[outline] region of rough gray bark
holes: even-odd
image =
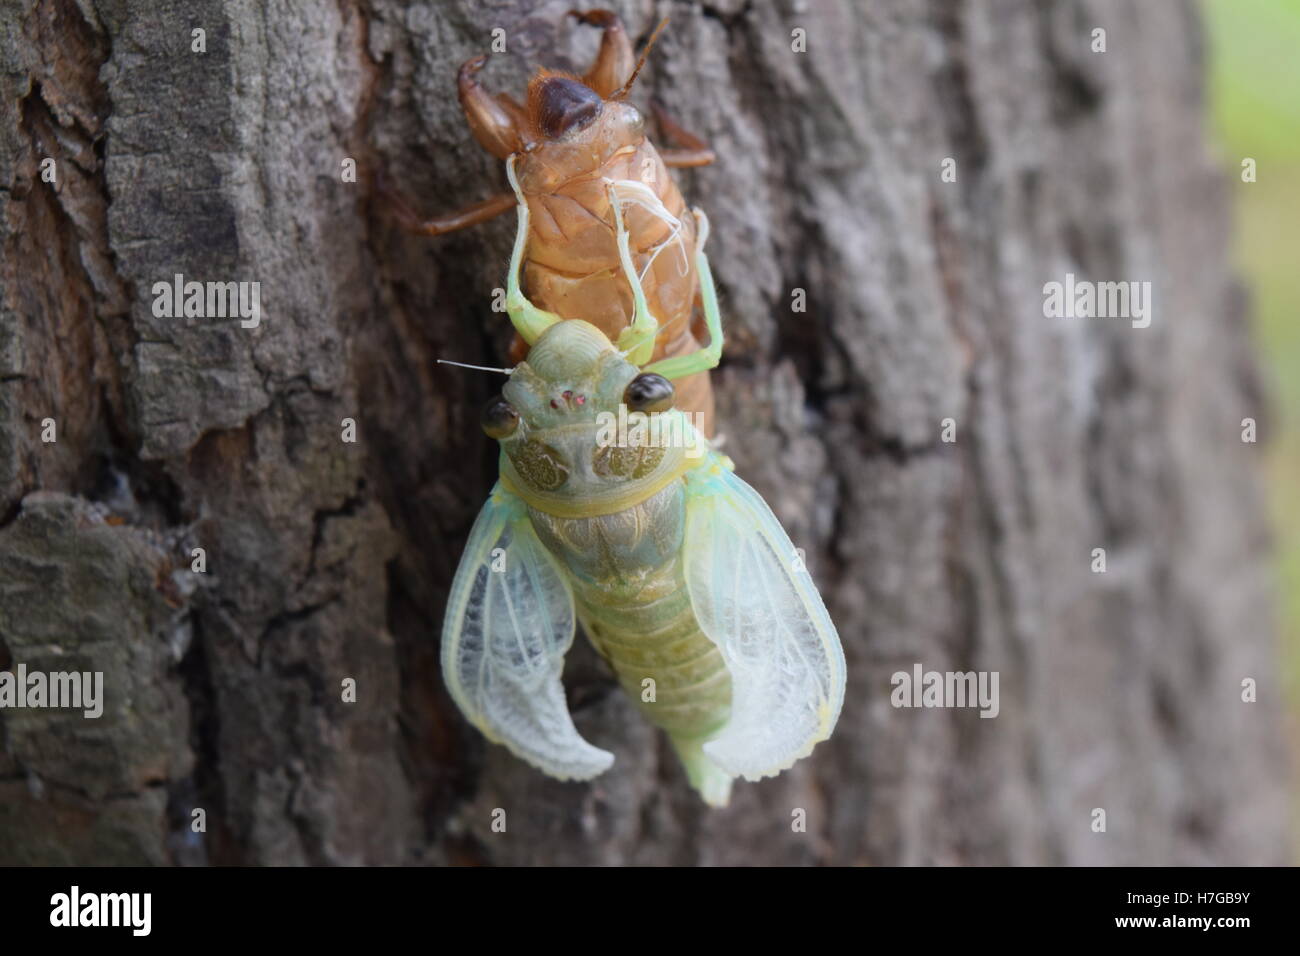
[[[475,423],[491,377],[434,366],[434,357],[499,362],[508,335],[489,298],[503,280],[513,218],[435,241],[402,235],[365,186],[340,181],[342,159],[384,170],[430,213],[502,188],[502,168],[473,143],[454,100],[454,68],[505,29],[511,57],[493,57],[485,81],[518,91],[533,64],[584,68],[597,35],[562,18],[571,1],[323,2],[300,9],[245,0],[4,0],[0,34],[0,241],[0,666],[74,661],[105,672],[108,708],[98,722],[51,711],[0,714],[0,863],[952,863],[1266,863],[1285,859],[1285,773],[1256,447],[1239,441],[1240,419],[1262,413],[1241,298],[1226,267],[1226,183],[1204,149],[1201,36],[1188,3],[932,1],[614,3],[641,39],[663,12],[673,17],[639,85],[718,149],[717,166],[683,175],[684,192],[707,209],[730,342],[716,385],[727,450],[804,548],[846,645],[850,686],[837,734],[789,774],[738,788],[730,809],[710,812],[695,800],[664,741],[638,718],[584,643],[574,646],[567,683],[580,730],[618,760],[593,786],[551,782],[465,727],[437,675],[436,639],[447,588],[469,527],[493,479],[494,454]],[[1152,280],[1158,303],[1154,324],[1043,318],[1041,285],[1070,272],[1100,280]],[[890,674],[912,667],[1001,672],[1001,715],[890,707]],[[154,318],[150,287],[173,277],[261,281],[263,323]],[[1088,50],[1093,26],[1108,29],[1108,53]],[[1260,681],[1259,703],[1241,703],[1242,678]],[[1092,807],[1108,810],[1108,833],[1090,832]],[[958,183],[939,181],[944,157],[958,159]],[[190,573],[191,548],[206,549],[207,574]],[[207,810],[207,834],[189,833],[193,808]],[[357,679],[359,702],[340,702],[343,678]],[[57,159],[57,187],[39,177],[45,156]],[[1094,547],[1108,549],[1108,572],[1089,570]],[[806,29],[808,53],[791,52],[793,28]],[[791,313],[793,288],[806,289],[808,312]],[[807,810],[808,832],[792,832],[792,808]],[[958,441],[940,442],[942,419],[956,420]],[[44,418],[57,420],[57,443],[40,440]],[[207,53],[190,52],[196,27],[207,30]],[[490,829],[496,807],[507,810],[507,833]],[[339,440],[349,416],[360,440]]]

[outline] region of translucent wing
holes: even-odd
[[[703,746],[705,754],[727,772],[753,780],[778,773],[810,753],[816,743],[829,737],[838,717],[844,696],[845,664],[837,633],[813,582],[798,560],[794,546],[760,495],[719,463],[687,473],[689,493],[684,551],[687,586],[699,625],[721,651],[732,680],[732,713],[722,732]]]
[[[488,737],[548,774],[561,779],[589,779],[607,770],[614,756],[589,744],[578,735],[567,708],[561,677],[564,657],[573,640],[575,628],[573,598],[559,566],[535,535],[522,500],[497,485],[475,523],[451,588],[442,637],[442,670],[451,695],[468,719]]]

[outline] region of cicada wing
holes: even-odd
[[[705,754],[726,771],[752,780],[778,773],[810,753],[816,743],[829,737],[844,702],[845,662],[838,635],[819,594],[789,538],[761,496],[728,469],[706,465],[687,476],[689,493],[684,547],[686,580],[697,622],[721,652],[732,679],[731,718],[718,736],[703,745]]]
[[[614,755],[590,745],[579,735],[568,712],[561,676],[565,655],[575,636],[573,596],[558,564],[537,538],[522,500],[497,485],[475,523],[451,588],[442,636],[442,667],[449,692],[467,718],[488,737],[548,774],[561,779],[589,779],[607,770]]]

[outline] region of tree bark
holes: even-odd
[[[455,68],[503,32],[509,55],[492,56],[483,81],[518,93],[534,65],[584,70],[599,36],[563,16],[571,0],[263,4],[247,0],[2,0],[0,130],[0,666],[104,671],[106,710],[98,721],[59,711],[0,711],[0,863],[360,864],[397,863],[1277,863],[1286,860],[1285,763],[1258,447],[1240,440],[1242,418],[1265,418],[1241,292],[1227,265],[1228,182],[1204,144],[1203,38],[1190,3],[787,0],[614,4],[642,43],[662,13],[672,15],[632,99],[656,98],[718,151],[716,166],[680,173],[684,194],[706,210],[729,342],[715,383],[726,450],[804,550],[846,647],[850,686],[835,736],[779,779],[737,786],[730,808],[711,812],[690,791],[663,737],[642,721],[583,640],[571,651],[566,682],[579,731],[618,760],[591,785],[552,782],[469,729],[443,689],[437,659],[443,602],[469,528],[494,479],[495,450],[477,427],[477,410],[500,383],[433,360],[501,363],[510,331],[490,299],[504,281],[514,217],[436,240],[404,235],[367,184],[377,168],[431,215],[504,188],[503,168],[473,142],[454,97]],[[1099,281],[1151,280],[1154,321],[1044,318],[1043,285],[1071,273]],[[891,674],[913,668],[1000,673],[1000,714],[891,707]],[[261,282],[261,322],[155,317],[152,286],[174,278]],[[1107,52],[1091,51],[1093,28],[1107,30]],[[1258,702],[1242,702],[1245,678],[1258,681]]]

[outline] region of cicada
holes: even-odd
[[[489,95],[477,81],[487,57],[477,56],[462,65],[457,79],[460,102],[474,136],[484,148],[500,159],[519,157],[512,189],[448,214],[422,221],[398,195],[388,194],[407,229],[434,236],[479,223],[521,204],[531,213],[522,262],[525,286],[538,307],[565,319],[583,318],[613,339],[629,325],[634,310],[631,289],[621,276],[608,185],[629,205],[626,221],[634,260],[647,300],[662,324],[640,361],[686,355],[701,348],[692,321],[700,291],[693,258],[697,240],[694,221],[667,167],[700,166],[713,161],[713,152],[659,111],[660,126],[681,145],[661,153],[646,137],[644,116],[626,99],[646,54],[634,65],[632,44],[618,17],[607,9],[572,14],[604,29],[597,60],[582,78],[542,69],[530,81],[525,105],[506,94]],[[699,373],[677,381],[678,408],[701,415],[705,434],[712,434],[713,400],[707,374]],[[518,337],[511,351],[513,360],[523,358],[525,341]]]
[[[507,303],[515,328],[532,348],[482,414],[484,431],[500,443],[500,476],[472,531],[451,588],[442,637],[442,667],[449,692],[468,719],[490,739],[557,779],[586,780],[606,771],[614,757],[581,738],[568,711],[560,674],[578,623],[648,719],[667,732],[692,786],[712,806],[726,805],[734,778],[759,779],[790,767],[831,734],[845,694],[845,662],[834,624],[790,540],[762,498],[740,478],[678,407],[674,381],[715,366],[721,351],[721,325],[703,244],[709,230],[703,212],[693,211],[700,238],[694,250],[709,341],[706,348],[649,365],[634,361],[659,331],[632,259],[617,186],[608,183],[619,261],[633,294],[633,319],[615,343],[593,323],[558,318],[535,307],[518,288],[519,247],[512,262]],[[643,427],[639,440],[610,428],[615,421],[634,421]]]

